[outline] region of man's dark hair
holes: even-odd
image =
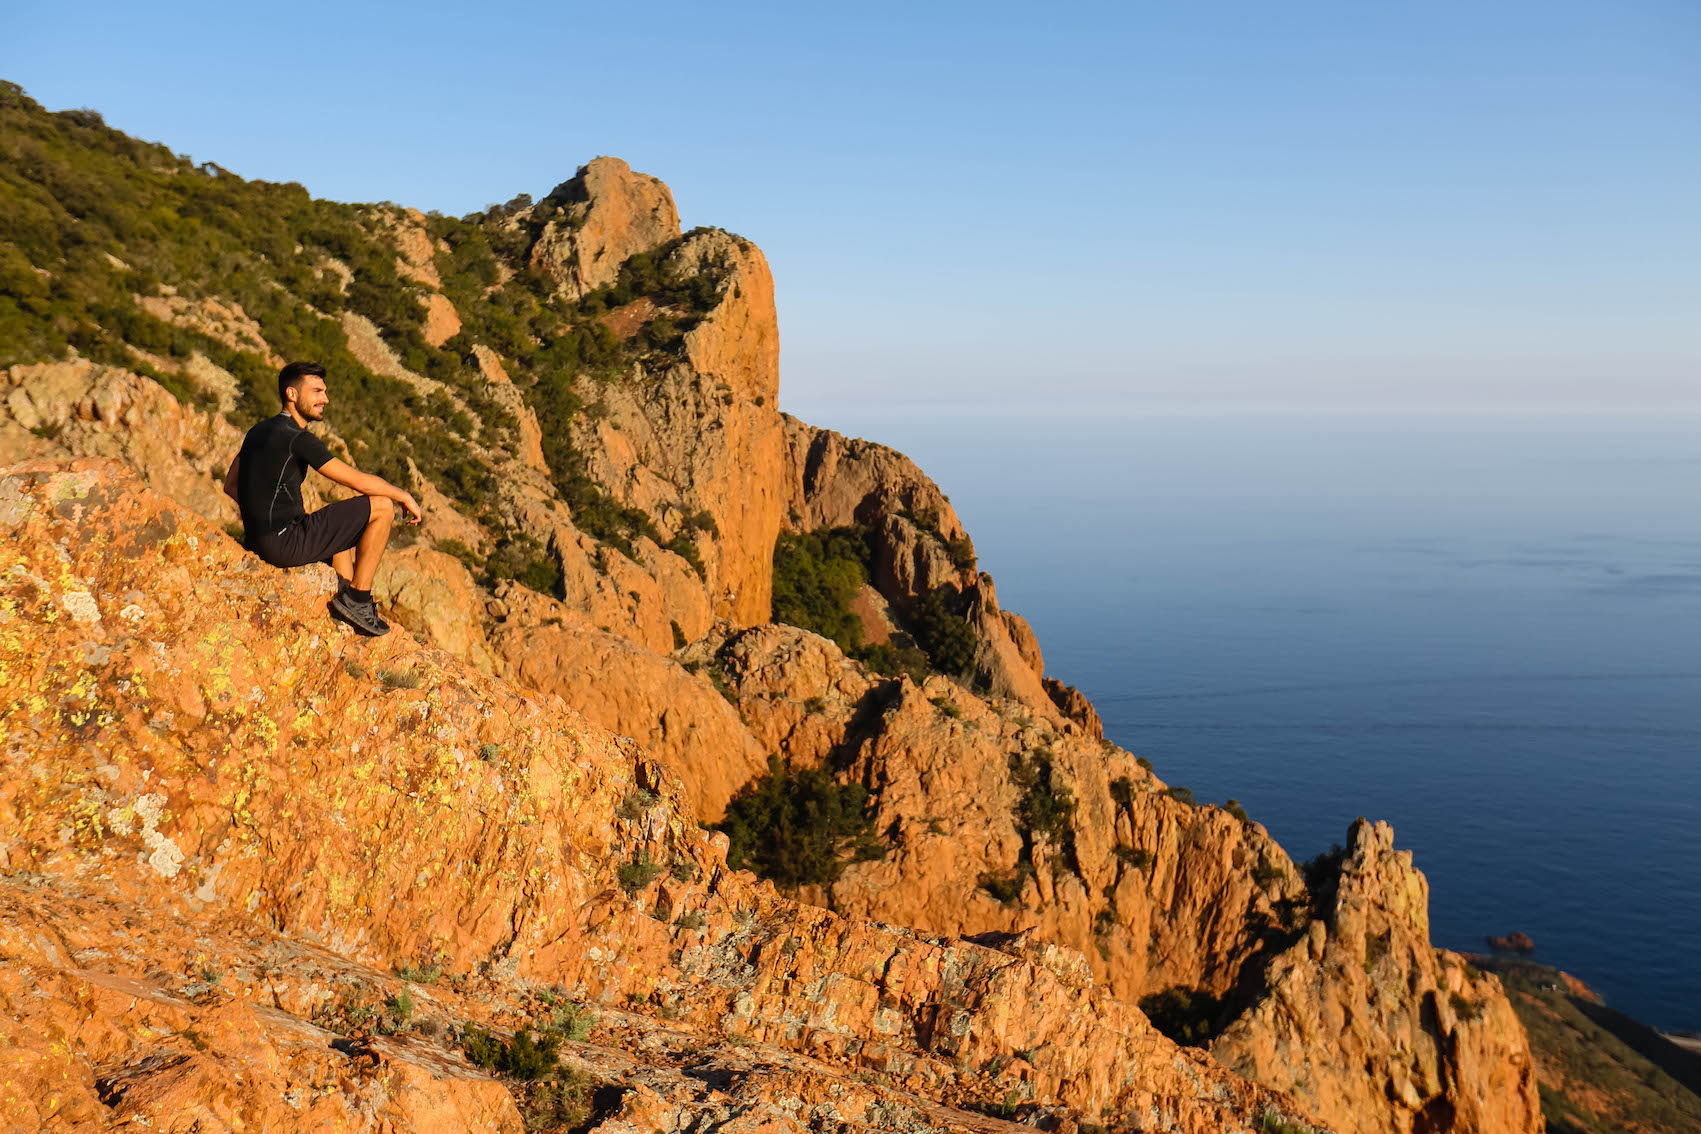
[[[319,364],[307,362],[292,362],[283,367],[278,376],[278,394],[281,403],[287,401],[286,390],[299,387],[303,379],[309,376],[324,378],[326,374],[325,368]]]

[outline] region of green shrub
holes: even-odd
[[[595,1013],[586,1006],[575,1004],[562,1004],[553,1008],[546,1029],[549,1034],[571,1042],[583,1042],[588,1038],[597,1023]]]
[[[1186,1046],[1205,1046],[1230,1022],[1223,1001],[1202,990],[1174,987],[1142,998],[1139,1005],[1157,1029],[1176,1043]]]
[[[862,621],[851,611],[851,604],[867,579],[872,556],[867,529],[854,526],[800,534],[782,533],[776,541],[773,559],[773,620],[804,629],[834,641],[847,655],[856,652],[863,644]]]
[[[1318,1134],[1314,1127],[1287,1118],[1273,1108],[1266,1108],[1260,1113],[1258,1129],[1259,1134]]]
[[[931,670],[928,656],[917,647],[895,645],[891,643],[876,643],[862,646],[850,652],[850,656],[866,665],[877,674],[888,677],[907,675],[918,685],[925,680]]]
[[[1249,817],[1239,801],[1231,798],[1222,805],[1222,809],[1231,816],[1242,823],[1250,822]]]
[[[468,1025],[462,1032],[462,1046],[469,1060],[477,1066],[520,1080],[539,1080],[551,1075],[558,1067],[559,1037],[546,1033],[534,1040],[529,1030],[523,1029],[515,1033],[512,1042],[504,1042],[477,1025]]]
[[[905,626],[914,637],[918,646],[927,654],[933,669],[952,677],[965,677],[971,672],[978,643],[972,627],[964,616],[965,599],[952,587],[941,587],[929,592],[916,601],[904,614]]]
[[[617,817],[627,820],[639,819],[645,812],[654,807],[660,802],[660,796],[653,792],[639,788],[633,788],[624,797],[615,810]]]
[[[746,786],[728,805],[724,819],[715,827],[729,836],[728,864],[737,869],[749,869],[789,892],[802,885],[828,885],[839,879],[849,858],[860,861],[883,858],[888,848],[876,835],[867,812],[868,791],[859,784],[841,784],[821,768],[794,769],[770,755],[767,774]]]
[[[1072,792],[1067,785],[1055,782],[1050,756],[1041,754],[1011,761],[1012,781],[1021,794],[1017,812],[1018,826],[1032,835],[1043,836],[1048,842],[1061,847],[1072,833],[1076,805]]]
[[[1387,956],[1391,948],[1391,930],[1377,935],[1367,934],[1365,940],[1363,966],[1366,975],[1371,974],[1383,958]]]
[[[1002,1101],[972,1102],[967,1105],[969,1109],[1006,1122],[1014,1122],[1022,1114],[1022,1102],[1020,1096],[1013,1092],[1008,1092]]]
[[[557,558],[537,540],[522,533],[515,533],[499,542],[488,557],[485,568],[489,582],[511,579],[538,593],[559,598],[563,596],[561,567]]]
[[[1191,789],[1180,786],[1173,786],[1166,789],[1165,794],[1176,801],[1189,806],[1197,806]]]
[[[1006,876],[989,873],[982,873],[977,880],[978,887],[1005,906],[1014,906],[1019,902],[1025,881],[1032,869],[1020,865],[1017,870]]]
[[[512,1084],[511,1090],[527,1131],[574,1131],[588,1129],[594,1121],[593,1092],[595,1081],[583,1073],[558,1067],[546,1078]]]
[[[930,698],[930,703],[941,710],[947,718],[958,719],[963,718],[963,712],[948,695]]]
[[[617,875],[620,886],[628,893],[634,893],[647,887],[658,878],[665,868],[661,864],[647,858],[640,858],[620,865],[617,871]]]
[[[1112,852],[1118,860],[1132,869],[1142,869],[1152,864],[1156,858],[1151,851],[1144,848],[1133,848],[1117,845]]]
[[[1127,776],[1119,776],[1112,780],[1109,785],[1110,796],[1115,803],[1124,807],[1131,807],[1135,793],[1132,781]]]

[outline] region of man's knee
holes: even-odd
[[[371,521],[382,521],[387,522],[393,519],[394,511],[394,503],[389,497],[373,496],[368,496],[371,513]]]

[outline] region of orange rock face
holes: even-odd
[[[1474,972],[1460,955],[1429,946],[1426,879],[1412,867],[1410,851],[1394,851],[1391,827],[1361,819],[1354,824],[1329,917],[1311,923],[1306,937],[1275,959],[1266,978],[1266,995],[1210,1046],[1222,1063],[1268,1084],[1295,1090],[1325,1119],[1340,1126],[1406,1132],[1445,1130],[1539,1131],[1543,1126],[1532,1053],[1497,977]]]
[[[1063,1121],[1106,1117],[1160,1131],[1252,1130],[1266,1108],[1303,1114],[1290,1098],[1227,1073],[1202,1052],[1174,1047],[1134,1010],[1095,988],[1080,955],[1019,940],[949,941],[796,905],[726,869],[720,842],[696,828],[679,782],[630,744],[591,726],[558,699],[519,692],[397,632],[363,641],[325,617],[326,570],[276,572],[112,462],[19,465],[0,477],[0,763],[3,1036],[10,1066],[0,1101],[8,1125],[97,1130],[140,1116],[172,1129],[325,1128],[516,1130],[513,1110],[439,1038],[356,1035],[341,1044],[315,1023],[350,974],[389,990],[395,968],[431,962],[456,979],[420,997],[449,1026],[523,1024],[541,981],[619,1017],[602,1047],[574,1056],[628,1091],[605,1129],[685,1129],[706,1104],[651,1067],[684,1061],[664,1052],[743,1035],[770,1074],[781,1125],[903,1127],[899,1098],[923,1109],[994,1102]],[[850,1113],[812,1119],[795,1108],[838,1094]],[[805,1101],[780,1101],[796,1057]]]
[[[560,201],[565,214],[547,222],[532,251],[532,265],[554,277],[571,299],[616,281],[621,266],[634,254],[652,249],[680,235],[679,217],[669,188],[657,178],[633,172],[625,161],[607,156],[593,159],[551,196]]]
[[[150,486],[224,524],[238,521],[236,505],[222,493],[223,478],[241,443],[241,433],[220,416],[184,407],[157,383],[125,370],[80,360],[11,367],[0,374],[0,467],[26,458],[67,455],[116,457],[141,471]]]
[[[1220,1001],[1231,1023],[1209,1050],[1247,1077],[1286,1089],[1341,1129],[1531,1131],[1541,1126],[1527,1043],[1494,976],[1468,976],[1462,959],[1428,945],[1426,883],[1384,825],[1359,824],[1326,920],[1310,920],[1314,901],[1296,867],[1259,824],[1170,790],[1129,754],[1078,727],[1029,712],[1020,700],[976,696],[939,677],[919,686],[876,678],[821,638],[785,627],[765,627],[707,639],[757,740],[802,764],[831,764],[872,793],[873,822],[893,843],[884,861],[853,863],[829,890],[804,895],[842,913],[944,933],[1016,932],[1081,951],[1097,980],[1127,1002],[1174,988]]]
[[[668,363],[649,358],[593,394],[604,413],[579,419],[572,439],[594,481],[657,525],[625,554],[579,531],[552,482],[537,421],[500,356],[475,345],[477,369],[516,424],[513,436],[468,443],[500,476],[488,515],[466,516],[421,477],[422,544],[390,551],[375,588],[402,632],[370,642],[325,619],[329,571],[274,572],[218,531],[237,516],[218,488],[245,425],[229,422],[236,380],[204,359],[136,358],[196,383],[224,412],[190,409],[138,374],[81,360],[14,367],[0,375],[0,466],[30,458],[113,457],[128,463],[23,464],[0,478],[0,1065],[0,1129],[516,1130],[526,1125],[509,1085],[465,1064],[452,1037],[466,1023],[510,1032],[539,1016],[544,992],[596,1004],[605,1031],[564,1058],[622,1092],[594,1116],[600,1129],[991,1129],[968,1105],[1069,1132],[1084,1120],[1132,1130],[1254,1130],[1266,1108],[1345,1131],[1523,1133],[1541,1128],[1528,1049],[1497,982],[1428,944],[1426,884],[1383,826],[1355,825],[1339,880],[1314,892],[1263,828],[1224,808],[1197,805],[1110,743],[1085,696],[1049,677],[1032,627],[1000,604],[947,497],[903,454],[779,415],[774,283],[759,249],[723,232],[684,238],[666,185],[603,157],[538,206],[534,262],[571,298],[614,281],[627,257],[667,245],[671,273],[712,273],[720,292]],[[909,606],[937,587],[955,591],[978,640],[971,684],[883,679],[813,634],[769,623],[774,536],[856,523],[872,530],[874,579],[855,605],[872,641],[889,640]],[[701,832],[774,753],[864,784],[891,852],[797,904],[725,866],[723,839]],[[555,598],[504,580],[486,591],[437,541],[483,553],[503,527],[531,535],[561,570]],[[373,220],[396,246],[400,272],[426,289],[428,342],[448,341],[460,319],[441,292],[423,216],[391,210]],[[165,294],[143,304],[159,317],[275,358],[238,306]],[[1170,1044],[1133,1005],[1170,989],[1222,1006],[1206,1051]],[[443,966],[447,983],[413,988],[424,1024],[383,1034],[347,1027],[347,1011],[405,991],[395,969]],[[347,311],[342,324],[357,359],[423,393],[462,394],[405,368],[371,323]],[[623,337],[669,311],[647,299],[607,316]]]
[[[576,429],[576,443],[587,456],[591,474],[623,504],[651,513],[666,538],[684,530],[688,519],[702,515],[712,521],[713,538],[699,537],[712,615],[745,626],[767,621],[771,611],[773,546],[781,524],[785,480],[784,443],[777,405],[778,343],[772,279],[763,256],[753,245],[724,233],[710,232],[690,236],[671,256],[677,270],[685,274],[713,268],[724,273],[719,302],[685,337],[687,362],[600,388],[607,416]]]

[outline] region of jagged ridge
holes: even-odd
[[[397,1125],[418,1119],[414,1106],[500,1130],[514,1118],[476,1074],[424,1041],[370,1042],[347,1050],[405,1091],[325,1098],[329,1041],[303,1019],[330,997],[326,971],[436,963],[452,974],[481,974],[484,1001],[444,996],[442,1010],[502,1022],[520,1017],[534,982],[552,982],[582,999],[666,1016],[660,1046],[730,1033],[810,1056],[822,1081],[862,1068],[893,1086],[842,1084],[839,1122],[889,1128],[900,1095],[1125,1117],[1145,1130],[1251,1130],[1263,1108],[1297,1106],[1166,1040],[1136,1011],[1106,996],[1067,952],[1018,940],[992,948],[851,920],[782,898],[725,867],[722,846],[694,826],[679,782],[630,743],[594,728],[556,699],[518,692],[400,634],[370,643],[321,620],[325,576],[280,577],[199,517],[153,494],[115,462],[23,465],[0,478],[0,694],[6,739],[4,897],[11,909],[3,1042],[19,1056],[0,1101],[17,1120],[96,1126],[141,1115],[170,1122],[185,1099],[229,1128],[306,1096],[345,1124],[366,1109]],[[197,951],[220,955],[230,984],[194,989],[159,966]],[[622,878],[618,866],[636,862],[666,867],[645,879]],[[223,1041],[251,1029],[237,1050],[212,1050],[198,1024]],[[630,1016],[635,1060],[646,1054],[645,1024]]]

